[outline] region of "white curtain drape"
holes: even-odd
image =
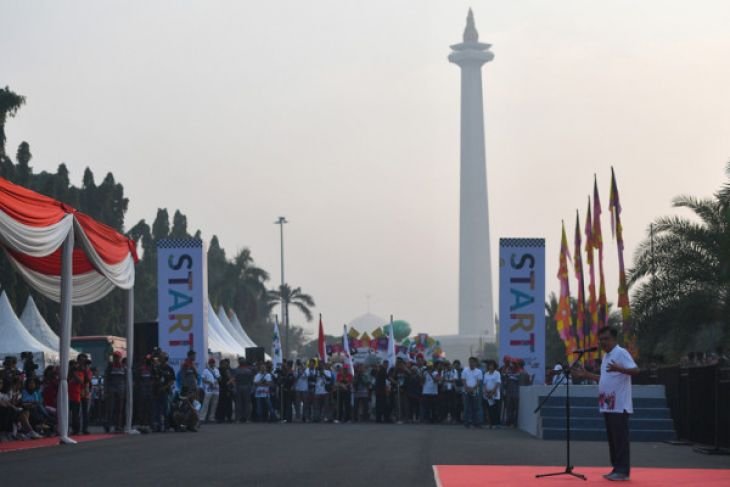
[[[44,227],[28,226],[17,221],[4,212],[0,210],[0,243],[15,251],[34,257],[42,257],[50,255],[58,249],[63,243],[74,222],[73,214],[68,214],[62,219],[58,223]]]
[[[98,272],[102,274],[115,286],[126,290],[131,289],[134,285],[135,270],[134,269],[134,261],[130,255],[118,264],[108,264],[99,256],[96,250],[92,245],[78,221],[74,218],[74,227],[79,241],[91,263]]]
[[[73,276],[72,303],[75,307],[90,304],[99,300],[111,292],[116,287],[105,276],[95,271]],[[16,260],[13,256],[6,252],[8,259],[31,287],[48,298],[56,302],[61,302],[61,276],[46,275],[28,268]]]

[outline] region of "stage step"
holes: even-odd
[[[637,398],[633,400],[634,412],[630,419],[631,441],[642,442],[658,442],[676,439],[670,411],[664,398]],[[606,441],[605,425],[603,415],[599,412],[596,398],[590,397],[571,397],[571,440],[582,441]],[[549,399],[539,414],[538,424],[541,438],[548,440],[565,440],[565,398],[557,396]]]

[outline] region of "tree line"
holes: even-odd
[[[138,244],[140,261],[136,267],[135,286],[135,321],[155,321],[157,316],[157,280],[156,241],[165,238],[201,238],[201,230],[189,231],[187,217],[178,209],[171,214],[165,207],[158,209],[151,226],[143,219],[126,230],[125,217],[129,204],[124,188],[109,171],[99,184],[89,166],[84,171],[80,187],[72,184],[67,164],[60,163],[55,173],[44,171],[36,173],[31,164],[32,156],[30,144],[24,141],[18,146],[14,160],[6,153],[5,123],[25,104],[25,98],[6,87],[0,90],[0,177],[58,200],[133,238]],[[209,297],[216,310],[221,306],[236,312],[249,335],[258,345],[270,348],[272,333],[271,311],[283,298],[287,304],[299,310],[307,321],[312,319],[311,308],[315,305],[314,299],[299,288],[281,287],[269,289],[269,272],[256,265],[250,249],[245,248],[232,256],[228,255],[215,234],[208,244],[208,277]],[[73,309],[73,335],[125,335],[124,322],[124,294],[118,289],[96,303]],[[58,305],[32,290],[15,271],[3,251],[0,255],[0,285],[19,314],[31,293],[39,309],[54,330],[58,331]],[[291,326],[288,339],[294,351],[312,340],[301,326]]]

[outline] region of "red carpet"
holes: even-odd
[[[565,475],[545,478],[535,478],[536,474],[562,471],[565,467],[523,466],[433,466],[437,487],[482,487],[491,485],[523,487],[544,486],[573,485],[577,486],[592,483],[615,484],[604,479],[602,475],[610,471],[610,467],[576,467],[575,471],[586,476],[587,481]],[[696,486],[709,487],[730,487],[730,470],[649,468],[632,468],[630,486],[673,487]]]
[[[59,445],[59,437],[53,437],[51,438],[44,438],[35,440],[17,441],[6,442],[0,443],[0,453],[8,452],[55,446]],[[90,435],[72,436],[71,438],[80,443],[107,439],[116,437],[120,435],[106,434],[94,434]]]

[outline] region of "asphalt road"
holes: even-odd
[[[434,425],[326,424],[248,424],[204,426],[198,433],[174,433],[127,436],[69,446],[61,446],[0,454],[0,485],[66,485],[159,486],[174,485],[209,486],[226,485],[251,486],[348,486],[434,486],[432,465],[455,465],[459,464],[536,465],[536,473],[555,470],[538,466],[563,466],[565,461],[564,443],[536,439],[518,430],[468,430],[460,426]],[[730,468],[730,458],[697,454],[690,447],[651,443],[633,443],[632,448],[632,465],[639,466],[702,468]],[[599,442],[574,442],[573,447],[573,463],[580,472],[580,466],[606,466],[608,461],[607,445]]]

